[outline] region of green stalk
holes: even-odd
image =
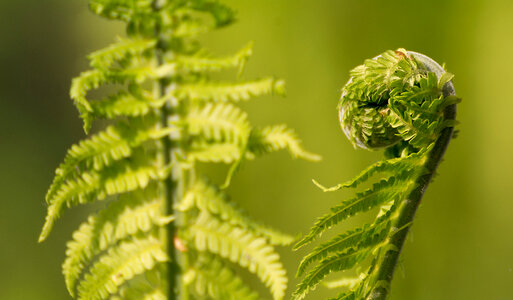
[[[160,235],[165,249],[168,254],[169,262],[167,271],[168,273],[168,281],[169,289],[168,294],[170,300],[176,299],[175,295],[176,293],[177,277],[180,272],[177,262],[177,251],[174,245],[174,239],[176,228],[175,221],[171,222],[161,229]],[[173,209],[175,194],[176,179],[172,171],[168,178],[161,182],[160,183],[160,189],[164,200],[162,216],[175,216]],[[158,158],[159,164],[162,169],[170,166],[172,162],[171,157],[173,149],[170,139],[166,136],[159,141],[158,145],[159,151]],[[166,105],[159,110],[160,120],[159,127],[164,128],[169,127],[168,118],[170,114],[170,110]],[[162,81],[155,83],[154,91],[156,100],[160,98],[164,95],[165,85]],[[157,55],[157,61],[158,59],[160,55]]]
[[[175,220],[160,229],[160,237],[165,250],[168,254],[169,260],[167,267],[168,300],[172,300],[179,299],[178,284],[180,280],[181,269],[178,262],[179,252],[176,248],[174,242],[176,231],[176,214],[173,209],[175,199],[177,199],[176,190],[176,186],[179,181],[175,173],[171,171],[168,178],[160,182],[161,196],[164,202],[162,212],[163,216],[175,216]],[[165,136],[158,142],[158,160],[162,170],[172,165],[172,161],[173,145],[169,136]],[[162,128],[168,128],[172,125],[169,123],[169,117],[173,112],[173,108],[167,103],[157,112],[160,117],[160,122],[159,126]],[[161,32],[158,25],[155,30],[155,35],[158,40],[155,56],[157,67],[163,65],[164,61],[163,57],[166,50],[163,46],[160,37]],[[167,84],[165,78],[154,83],[154,99],[162,99],[166,92],[166,88]],[[156,0],[153,3],[154,10],[158,12],[162,6],[162,1]]]
[[[400,254],[416,212],[421,202],[423,196],[429,184],[432,180],[437,168],[441,161],[451,139],[453,134],[453,127],[447,127],[441,133],[429,155],[425,165],[426,173],[418,178],[415,183],[415,187],[410,193],[407,198],[403,200],[394,228],[397,228],[397,232],[391,237],[388,243],[394,247],[389,247],[380,266],[376,271],[378,275],[377,280],[379,287],[374,290],[369,297],[369,300],[384,300],[387,298],[389,289]],[[429,57],[415,52],[408,52],[423,64],[428,71],[434,72],[439,78],[444,71],[441,66]],[[456,116],[456,103],[445,108],[444,113],[445,120],[455,120]],[[448,82],[443,88],[443,93],[445,97],[456,94],[452,82]]]

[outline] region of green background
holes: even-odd
[[[289,159],[286,153],[278,153],[246,164],[234,179],[230,194],[256,218],[290,233],[305,232],[317,217],[350,194],[347,190],[326,195],[311,184],[311,177],[329,185],[347,180],[380,157],[380,153],[353,149],[339,128],[336,109],[340,89],[347,80],[349,69],[387,49],[402,47],[427,54],[439,62],[446,62],[448,70],[456,75],[454,83],[463,102],[458,109],[460,135],[450,146],[433,185],[429,188],[403,252],[401,263],[394,280],[391,299],[468,299],[513,300],[513,203],[512,199],[513,157],[511,149],[513,145],[513,0],[468,1],[344,0],[232,0],[227,2],[239,11],[239,21],[234,26],[208,35],[203,40],[215,54],[232,53],[251,39],[255,41],[255,53],[244,74],[244,79],[272,75],[287,79],[289,93],[287,98],[267,97],[245,104],[254,125],[286,123],[297,130],[307,148],[324,156],[322,163],[311,163]],[[87,68],[86,54],[109,44],[124,30],[121,24],[100,19],[88,12],[86,0],[0,0],[0,7],[0,250],[0,300],[69,299],[59,269],[64,257],[65,245],[72,232],[93,208],[78,208],[67,211],[46,243],[36,244],[45,213],[44,195],[56,168],[69,146],[84,137],[78,115],[67,95],[71,78]],[[280,249],[291,279],[299,260],[306,252]],[[308,299],[321,299],[334,293],[320,286]],[[334,230],[339,231],[352,226],[350,222]]]

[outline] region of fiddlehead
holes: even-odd
[[[455,119],[457,99],[451,79],[454,77],[431,59],[419,53],[399,49],[385,52],[350,71],[351,79],[344,87],[338,108],[342,129],[354,146],[369,149],[385,148],[385,158],[371,166],[351,181],[329,188],[324,187],[314,181],[323,191],[333,191],[343,188],[357,188],[363,183],[372,183],[371,187],[332,208],[331,212],[318,219],[310,231],[294,246],[295,250],[310,243],[325,231],[350,217],[363,212],[375,211],[374,222],[338,235],[314,248],[301,262],[297,275],[304,276],[292,298],[301,299],[330,273],[355,269],[356,276],[327,284],[331,287],[340,287],[346,290],[333,299],[386,299],[401,249],[421,199],[439,164],[452,135]]]
[[[108,205],[81,225],[69,243],[63,268],[67,288],[73,297],[83,299],[254,299],[261,297],[240,278],[234,265],[246,268],[257,276],[269,289],[274,299],[283,299],[287,283],[287,277],[274,247],[291,244],[292,238],[252,220],[231,201],[222,189],[197,170],[197,162],[226,163],[231,167],[225,185],[242,161],[283,149],[287,150],[295,157],[317,160],[318,156],[305,151],[293,131],[282,125],[258,129],[250,125],[247,114],[235,104],[259,95],[284,94],[284,82],[273,78],[231,83],[211,80],[210,73],[235,68],[240,73],[252,52],[251,43],[234,55],[218,58],[206,54],[196,39],[200,33],[228,25],[234,21],[234,11],[217,1],[203,0],[90,0],[90,7],[94,13],[110,19],[121,20],[127,24],[127,36],[89,56],[91,68],[73,80],[70,93],[84,121],[84,128],[87,133],[96,119],[107,119],[112,124],[69,149],[47,194],[48,213],[39,241],[47,238],[55,222],[67,207],[110,199]],[[97,89],[113,93],[103,99],[91,100],[88,92]]]

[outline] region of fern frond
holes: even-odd
[[[334,298],[330,298],[329,300],[356,300],[358,299],[355,292],[353,291],[349,291],[344,293],[343,293]]]
[[[248,45],[243,48],[237,53],[231,56],[220,58],[215,58],[206,56],[201,54],[193,56],[181,56],[177,58],[178,69],[182,70],[182,71],[199,73],[217,71],[230,68],[238,68],[240,74],[246,62],[252,54],[253,50],[253,43],[249,43]]]
[[[325,259],[315,268],[310,271],[298,286],[293,295],[292,299],[296,300],[303,299],[309,291],[315,289],[316,285],[326,276],[330,273],[336,271],[340,271],[350,269],[368,257],[373,252],[367,248],[355,250],[351,248],[349,250],[329,257]]]
[[[317,181],[313,180],[314,183],[325,192],[329,192],[338,190],[342,188],[353,188],[357,187],[361,184],[367,182],[371,176],[381,173],[388,174],[401,173],[408,170],[420,168],[425,164],[426,160],[425,154],[433,148],[434,144],[432,144],[417,153],[412,153],[402,157],[393,158],[379,161],[369,167],[363,171],[357,176],[351,180],[328,188],[321,185]]]
[[[396,176],[392,176],[379,182],[374,184],[373,187],[361,193],[357,193],[356,197],[342,202],[342,203],[332,208],[332,212],[325,215],[318,220],[311,229],[309,233],[302,238],[294,247],[296,250],[313,241],[315,238],[326,230],[347,218],[353,216],[358,213],[367,211],[385,203],[396,199],[408,190],[411,189],[411,185],[407,184],[412,173],[410,170]]]
[[[85,275],[78,288],[79,299],[87,299],[96,300],[107,299],[111,294],[115,294],[123,283],[131,279],[135,276],[143,273],[154,268],[156,264],[168,261],[168,256],[163,250],[161,242],[156,238],[151,236],[146,238],[129,241],[121,243],[118,247],[112,248],[95,263],[91,268],[89,273]]]
[[[59,218],[66,205],[70,207],[79,203],[83,204],[89,202],[96,200],[101,200],[108,196],[127,192],[146,187],[152,179],[161,179],[166,177],[165,171],[158,168],[151,163],[145,162],[134,165],[130,162],[126,161],[122,161],[100,171],[94,171],[84,172],[77,179],[67,181],[55,192],[55,196],[49,199],[49,206],[44,226],[40,237],[40,241],[45,240],[52,228],[57,218]]]
[[[155,187],[149,186],[143,191],[138,191],[128,194],[123,195],[106,209],[102,210],[98,215],[89,217],[87,222],[83,223],[77,231],[73,233],[73,240],[67,243],[66,258],[63,264],[63,272],[68,290],[73,297],[75,294],[75,285],[85,267],[89,264],[93,257],[112,246],[119,241],[136,234],[140,232],[148,232],[156,227],[165,224],[160,215],[162,208],[162,199],[157,195]]]
[[[267,244],[264,238],[259,237],[248,231],[238,227],[234,227],[226,223],[221,223],[207,214],[203,213],[192,227],[191,234],[193,234],[196,248],[200,251],[207,251],[225,258],[246,268],[251,272],[256,274],[260,279],[270,289],[274,299],[283,299],[288,281],[283,267],[279,260],[279,255],[274,251],[273,247]]]
[[[246,144],[250,133],[250,126],[247,120],[247,114],[237,107],[227,103],[209,103],[203,107],[194,108],[190,111],[185,120],[190,135],[201,136],[203,139],[236,144],[242,147]]]
[[[256,300],[260,298],[258,294],[245,285],[241,279],[231,270],[221,262],[214,258],[205,258],[205,254],[200,257],[201,261],[193,272],[195,273],[195,277],[193,285],[193,293],[199,298],[223,299],[228,300]]]
[[[237,161],[241,159],[241,146],[231,143],[218,143],[198,142],[194,142],[187,151],[187,160],[192,162],[197,161],[202,162],[206,162],[221,163],[230,164]]]
[[[336,252],[341,252],[346,251],[350,248],[354,248],[358,249],[370,247],[376,242],[381,242],[390,229],[391,223],[390,218],[387,214],[386,218],[382,218],[371,225],[367,224],[360,228],[340,234],[326,242],[323,243],[316,247],[306,256],[302,260],[298,268],[297,275],[299,277],[303,275],[309,265],[315,261],[323,259]]]
[[[123,285],[119,290],[119,294],[108,299],[115,300],[167,300],[166,293],[165,284],[159,274],[162,271],[158,268],[154,268],[143,275],[138,275],[133,279]]]
[[[401,91],[397,90],[393,92],[397,93],[390,96],[394,100],[403,102],[409,105],[431,105],[431,101],[437,98],[441,95],[441,89],[439,88],[438,81],[436,74],[432,73],[428,73],[425,77],[419,79],[416,85],[411,86],[405,91]],[[432,112],[438,112],[437,110]]]
[[[320,156],[306,151],[302,146],[300,140],[292,129],[286,127],[286,125],[278,125],[274,126],[269,126],[262,129],[255,129],[252,131],[249,143],[249,151],[257,155],[260,155],[281,150],[288,150],[292,157],[313,161],[318,161],[322,158]]]
[[[248,230],[258,235],[263,235],[273,245],[281,245],[285,246],[290,244],[295,240],[292,236],[285,234],[252,220],[240,209],[233,203],[227,197],[218,187],[203,180],[199,180],[189,189],[184,198],[176,208],[182,211],[190,210],[193,206],[202,211],[218,217],[223,221]]]
[[[56,171],[56,176],[47,194],[46,200],[49,202],[66,181],[72,179],[75,173],[80,173],[81,170],[91,168],[95,170],[100,170],[110,165],[114,162],[131,156],[134,150],[146,141],[159,139],[170,133],[172,129],[157,129],[140,124],[140,130],[134,130],[133,127],[121,122],[112,126],[86,140],[81,141],[79,144],[74,145],[69,149],[64,161]]]
[[[111,19],[126,21],[130,21],[135,14],[145,12],[151,12],[151,6],[153,2],[150,0],[131,0],[127,1],[123,0],[89,0],[89,4],[90,8],[95,14]]]
[[[157,41],[154,39],[140,39],[142,38],[131,39],[118,37],[118,41],[104,49],[94,52],[88,56],[91,66],[98,69],[108,69],[114,64],[130,56],[140,55],[147,50],[152,48],[156,45]]]
[[[87,93],[107,84],[123,84],[129,82],[133,82],[141,84],[148,79],[158,79],[174,73],[176,72],[174,65],[163,65],[157,68],[142,64],[134,67],[121,70],[107,70],[95,69],[84,72],[79,76],[73,79],[70,91],[70,96],[74,101],[84,121],[84,129],[87,134],[90,129],[93,120],[91,115],[93,111],[91,104],[86,98]]]
[[[90,102],[92,108],[91,117],[97,118],[112,119],[119,117],[136,117],[148,115],[153,109],[159,108],[166,102],[161,100],[155,100],[145,97],[142,95],[136,95],[123,91],[117,94],[112,95],[105,99],[98,101]]]
[[[90,70],[92,71],[83,72],[80,76],[73,79],[70,91],[70,96],[74,101],[80,113],[81,118],[84,120],[84,129],[87,134],[90,129],[92,120],[90,115],[92,111],[91,105],[86,98],[86,93],[90,90],[99,88],[102,84],[109,83],[122,83],[128,79],[124,76],[113,76],[98,70]]]
[[[175,93],[178,98],[187,99],[194,101],[234,102],[247,101],[252,97],[271,94],[284,95],[285,91],[285,86],[283,81],[272,78],[264,78],[266,79],[236,84],[214,83],[198,83],[186,85],[182,85]]]

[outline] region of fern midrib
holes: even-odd
[[[174,245],[174,237],[176,230],[175,222],[171,222],[165,226],[161,226],[159,234],[163,247],[169,258],[167,265],[167,276],[168,289],[167,294],[169,300],[179,299],[176,294],[178,283],[180,279],[179,275],[181,274],[177,259],[180,254]],[[169,177],[159,183],[159,188],[162,192],[164,197],[162,208],[162,216],[168,216],[175,215],[173,208],[175,195],[174,193],[176,184],[175,183],[176,178],[175,172],[170,172]],[[172,154],[173,146],[169,136],[165,136],[157,142],[158,151],[157,158],[159,166],[163,169],[171,165],[172,161]],[[166,49],[162,46],[164,42],[161,37],[161,30],[160,26],[156,26],[155,31],[156,42],[155,51],[156,69],[164,64],[164,54]],[[160,118],[160,122],[157,126],[160,128],[169,128],[170,126],[168,119],[173,110],[167,102],[160,109],[156,109],[157,114]],[[160,99],[164,97],[166,93],[166,84],[164,79],[159,79],[154,84],[154,99]],[[152,4],[153,9],[157,14],[161,8],[158,4],[162,1],[154,0]]]

